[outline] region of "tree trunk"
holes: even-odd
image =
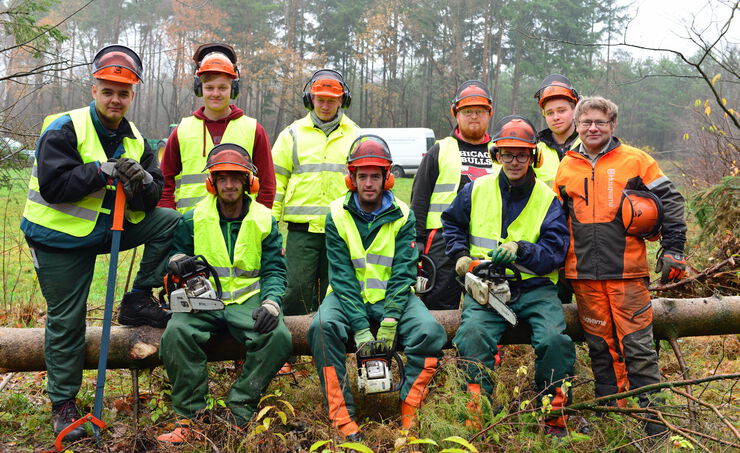
[[[653,299],[653,326],[655,338],[666,339],[693,336],[740,334],[740,295],[717,298],[674,299]],[[163,330],[149,327],[112,327],[108,368],[144,368],[160,365],[159,352],[159,343]],[[43,354],[44,328],[0,328],[0,372],[33,371],[46,369]],[[205,348],[209,361],[243,359],[246,351],[227,334],[221,334],[211,339]],[[285,317],[285,321],[293,337],[293,353],[301,355],[311,354],[306,338],[306,334],[312,319],[310,315]],[[89,327],[86,336],[85,369],[97,369],[102,327]],[[431,312],[446,331],[449,347],[460,321],[460,313],[456,310]],[[583,332],[578,321],[576,304],[563,305],[568,334],[576,341],[584,341]],[[530,340],[530,329],[525,323],[508,330],[501,340],[500,344],[528,344]]]

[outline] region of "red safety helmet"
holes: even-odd
[[[247,188],[248,193],[256,193],[259,189],[259,181],[257,177],[257,171],[247,150],[239,145],[230,143],[223,143],[214,147],[209,153],[205,170],[209,170],[209,175],[206,181],[206,187],[209,193],[216,194],[217,192],[213,178],[213,174],[217,172],[237,172],[247,174]]]
[[[368,134],[359,136],[351,145],[347,160],[347,167],[350,174],[355,172],[358,167],[376,166],[385,169],[384,180],[385,178],[384,190],[390,190],[394,184],[394,177],[390,170],[393,164],[392,158],[388,144],[380,137],[376,135]],[[348,173],[345,179],[346,184],[349,189],[353,191],[357,189]]]
[[[538,100],[539,108],[543,108],[546,101],[553,98],[564,98],[578,104],[580,97],[568,78],[559,74],[551,74],[544,79],[539,90],[535,93],[534,97]]]
[[[482,81],[474,80],[470,80],[461,84],[456,93],[451,106],[451,112],[454,117],[462,107],[479,106],[487,107],[492,115],[492,96],[486,85]]]
[[[621,215],[624,228],[626,235],[634,236],[644,238],[653,241],[659,239],[663,218],[663,207],[659,198],[653,193],[649,191],[624,189],[621,204]]]
[[[142,62],[138,55],[131,49],[122,45],[111,45],[105,47],[98,51],[93,59],[92,68],[92,76],[97,79],[105,80],[133,85],[141,81],[143,70]]]
[[[496,148],[509,147],[521,147],[533,149],[536,148],[537,139],[534,125],[526,117],[515,115],[510,115],[501,119],[494,128],[494,135],[491,140],[494,144]]]

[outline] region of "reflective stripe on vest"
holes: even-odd
[[[513,242],[522,240],[527,242],[536,243],[539,238],[541,226],[556,194],[543,182],[536,179],[531,195],[524,208],[517,218],[507,227],[507,238],[501,238],[502,214],[501,210],[502,204],[498,174],[482,176],[474,181],[471,200],[469,248],[471,257],[486,258],[489,251],[497,247],[500,243]],[[543,276],[534,275],[528,269],[521,267],[522,278],[545,277],[556,283],[559,275],[557,270]],[[513,274],[512,270],[506,273]]]
[[[462,170],[462,166],[458,141],[453,137],[450,136],[438,141],[439,151],[438,163],[439,173],[430,198],[430,202],[426,220],[426,229],[435,229],[442,228],[441,214],[453,201],[457,194],[460,182]],[[488,145],[489,153],[494,145],[489,141]]]
[[[177,136],[180,150],[181,168],[180,174],[175,176],[175,189],[174,193],[177,210],[183,213],[193,208],[207,193],[205,182],[208,174],[204,171],[208,154],[214,145],[204,120],[191,116],[182,119],[177,128]],[[252,156],[256,131],[257,121],[252,117],[242,116],[228,122],[220,143],[233,143],[244,147]]]
[[[291,156],[292,166],[291,170],[275,165],[275,172],[289,177],[285,193],[276,193],[276,200],[284,202],[282,217],[285,222],[309,223],[309,232],[324,233],[325,219],[329,211],[329,204],[346,192],[345,178],[347,154],[352,143],[359,133],[359,128],[344,114],[338,127],[327,136],[315,126],[309,115],[293,123],[289,128],[293,143]]]
[[[209,195],[196,205],[193,218],[194,255],[203,255],[215,269],[222,287],[222,299],[226,305],[242,303],[260,291],[260,271],[262,252],[261,242],[270,234],[272,226],[272,217],[269,209],[256,202],[251,203],[247,214],[243,220],[233,250],[234,260],[232,264],[224,237],[221,229],[216,197]]]
[[[537,144],[537,150],[542,156],[542,165],[538,168],[534,168],[534,170],[536,177],[549,185],[552,185],[556,175],[560,162],[560,158],[556,149],[549,147],[544,141],[539,141]],[[570,145],[571,149],[575,147],[581,143],[580,137],[576,137],[572,144]]]
[[[344,203],[351,195],[351,191],[347,196],[336,200],[330,204],[332,219],[340,236],[347,244],[357,280],[361,289],[363,302],[372,304],[385,299],[385,293],[392,271],[392,267],[395,251],[395,240],[400,230],[405,224],[409,215],[409,207],[400,200],[395,200],[404,215],[400,218],[381,226],[376,236],[368,249],[364,249],[362,240],[352,215],[348,210],[344,209]]]
[[[115,187],[106,187],[87,195],[77,202],[49,203],[40,194],[38,175],[38,161],[34,162],[29,184],[29,189],[23,216],[29,221],[47,228],[77,237],[84,237],[92,232],[100,213],[110,214],[110,210],[102,207],[106,190],[115,190]],[[48,116],[44,121],[44,130],[54,120],[64,115],[69,115],[74,127],[77,143],[77,150],[83,163],[98,162],[106,162],[108,158],[99,139],[90,115],[90,106]],[[140,162],[144,149],[144,140],[133,123],[128,122],[136,139],[125,137],[123,143],[124,153],[119,157],[128,157]],[[138,224],[144,217],[144,212],[127,210],[126,217],[129,222]]]

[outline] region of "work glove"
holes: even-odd
[[[685,276],[686,260],[682,253],[675,252],[665,252],[659,258],[656,263],[656,273],[661,273],[660,282],[662,284],[666,284],[670,282],[676,282],[680,280]]]
[[[470,265],[473,260],[470,256],[461,256],[456,262],[455,266],[455,270],[458,276],[464,277],[467,272]]]
[[[365,328],[367,329],[362,329],[354,333],[354,338],[355,344],[358,350],[366,343],[370,342],[375,341],[375,339],[372,334],[369,328]]]
[[[262,334],[267,333],[273,330],[277,327],[279,319],[280,309],[279,305],[274,301],[266,298],[258,308],[253,311],[252,317],[255,321],[254,328],[255,331]]]
[[[389,349],[393,347],[395,339],[398,322],[395,318],[385,318],[381,323],[377,333],[377,341],[378,341],[385,345],[384,349]]]
[[[417,294],[421,294],[425,292],[428,288],[429,284],[429,280],[427,277],[417,276],[417,281],[414,288]]]
[[[116,163],[116,159],[112,159],[108,161],[101,163],[99,169],[99,173],[103,175],[107,178],[107,184],[112,185],[114,180],[118,177],[118,173],[115,167]]]
[[[508,242],[500,245],[497,249],[491,250],[488,254],[491,258],[491,262],[493,267],[505,266],[515,261],[517,257],[518,243],[516,242]]]
[[[130,198],[137,194],[145,184],[149,184],[153,181],[153,177],[135,160],[128,158],[121,158],[115,164],[115,168],[118,174],[119,179],[123,184],[127,198]]]

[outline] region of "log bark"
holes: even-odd
[[[661,339],[730,334],[740,334],[740,295],[715,298],[675,299],[653,299],[654,331],[655,337]],[[163,330],[149,327],[118,327],[112,327],[108,369],[123,368],[146,368],[160,365],[159,352],[159,343]],[[0,372],[38,371],[46,369],[43,354],[44,340],[44,328],[0,328]],[[209,361],[220,361],[244,358],[245,350],[226,333],[211,339],[205,348]],[[292,334],[294,353],[301,355],[311,355],[306,336],[312,316],[286,316],[285,321]],[[85,369],[97,369],[102,328],[98,327],[87,327]],[[460,323],[460,311],[431,311],[446,332],[449,346]],[[576,341],[584,341],[583,332],[577,317],[577,308],[575,304],[563,305],[568,334]],[[508,330],[502,339],[501,344],[528,344],[530,333],[528,326],[523,322]]]

